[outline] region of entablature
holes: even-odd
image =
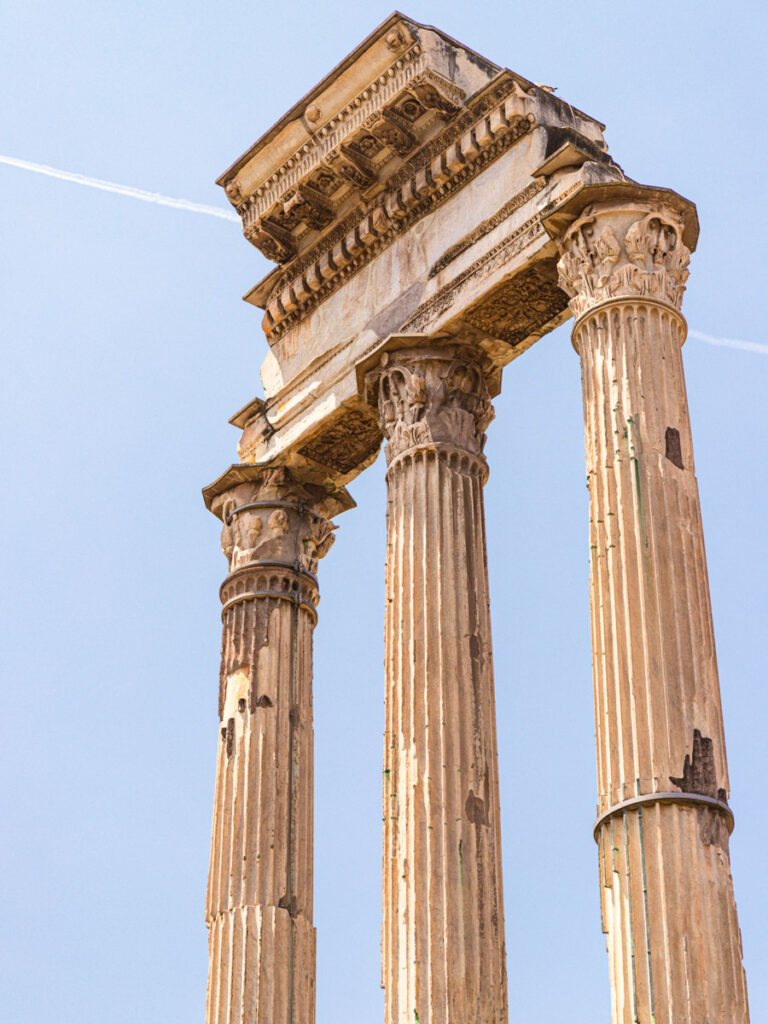
[[[360,390],[358,371],[393,336],[411,338],[415,344],[451,340],[474,346],[492,393],[500,387],[501,368],[569,315],[568,298],[557,282],[557,249],[543,223],[549,213],[585,186],[626,180],[608,154],[600,123],[516,73],[499,67],[434,29],[395,13],[218,179],[241,216],[245,235],[278,265],[245,296],[248,302],[264,309],[263,327],[270,349],[262,369],[265,399],[250,402],[230,420],[243,431],[238,449],[240,464],[278,463],[316,468],[325,481],[342,487],[375,458],[382,439],[378,425]]]

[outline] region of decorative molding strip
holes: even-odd
[[[286,601],[308,611],[313,619],[313,624],[317,623],[317,611],[312,605],[301,599],[297,593],[271,590],[246,591],[237,595],[228,600],[222,609],[221,616],[223,621],[228,610],[237,604],[261,598],[271,598]]]
[[[496,245],[435,294],[431,299],[421,305],[401,328],[402,333],[426,333],[426,328],[444,312],[453,302],[460,291],[466,284],[476,279],[486,277],[524,249],[538,238],[547,234],[542,224],[540,215],[536,214],[522,225],[506,239]]]
[[[512,214],[546,187],[547,183],[545,179],[541,178],[534,181],[505,204],[493,215],[480,223],[473,231],[469,233],[458,243],[450,248],[446,252],[433,266],[428,275],[430,279],[435,276],[485,235],[491,232]]]

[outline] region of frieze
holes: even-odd
[[[498,226],[514,212],[548,186],[546,180],[542,178],[535,181],[529,185],[501,207],[495,214],[483,221],[471,232],[466,235],[460,242],[448,249],[444,255],[434,264],[429,273],[429,278],[434,277],[448,265],[479,240]]]

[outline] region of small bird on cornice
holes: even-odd
[[[546,92],[552,93],[556,92],[557,88],[543,83],[534,83],[536,87]]]

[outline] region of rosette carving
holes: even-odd
[[[453,349],[405,350],[384,354],[377,369],[369,373],[366,379],[368,400],[377,406],[379,427],[388,440],[386,455],[388,462],[409,449],[438,446],[462,449],[476,455],[482,454],[485,442],[485,431],[495,415],[482,371],[469,355]]]
[[[571,298],[569,304],[575,316],[579,317],[598,304],[613,298],[648,298],[668,304],[679,310],[688,275],[689,250],[682,240],[684,225],[672,211],[636,205],[631,207],[606,206],[588,207],[580,219],[569,228],[559,245],[561,256],[558,264],[559,284]]]

